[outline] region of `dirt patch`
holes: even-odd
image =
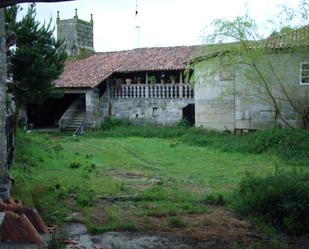
[[[109,176],[111,176],[115,178],[133,179],[138,179],[143,180],[141,179],[146,179],[149,177],[144,174],[139,172],[122,171],[116,170],[111,170],[106,174]]]
[[[185,238],[191,241],[199,248],[231,248],[234,242],[238,243],[239,245],[246,246],[262,241],[262,238],[257,230],[247,222],[240,219],[230,212],[221,207],[212,207],[209,213],[181,215],[176,217],[181,218],[187,225],[183,227],[170,227],[168,224],[167,217],[148,217],[145,219],[136,218],[135,222],[141,226],[146,231],[152,230],[154,232],[163,236],[174,236],[180,238]]]
[[[141,191],[147,189],[156,184],[158,184],[162,181],[160,177],[155,177],[149,176],[139,172],[124,171],[114,170],[110,170],[106,175],[111,177],[115,179],[115,180],[119,180],[123,182],[126,186],[132,189]]]
[[[98,206],[96,206],[92,211],[90,217],[91,223],[97,226],[103,226],[107,224],[108,220],[108,215],[105,210],[104,206],[100,205]]]
[[[69,234],[69,239],[70,243],[64,248],[71,249],[93,248],[102,249],[167,249],[194,249],[190,245],[185,243],[178,239],[168,238],[160,236],[145,234],[129,232],[108,232],[101,235],[95,235],[93,236],[87,233],[85,226],[81,224],[69,224],[65,229],[67,234]],[[71,232],[73,229],[74,233]]]

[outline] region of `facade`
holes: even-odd
[[[113,52],[97,53],[85,59],[67,62],[65,68],[64,72],[56,83],[57,88],[64,89],[67,97],[75,95],[78,100],[71,102],[71,108],[67,109],[60,119],[60,127],[70,126],[70,119],[74,119],[74,112],[82,116],[81,109],[84,109],[84,116],[89,127],[98,127],[106,117],[113,117],[127,119],[137,123],[150,123],[168,125],[176,123],[185,118],[192,122],[194,109],[194,92],[192,86],[186,81],[184,72],[187,63],[195,52],[197,51],[197,47],[183,47],[149,48],[142,48],[125,51]],[[76,106],[82,107],[78,110]]]
[[[257,82],[259,78],[253,78],[254,81],[248,79],[245,75],[244,68],[239,68],[233,73],[233,77],[228,78],[222,77],[221,71],[223,66],[218,63],[220,57],[215,57],[196,64],[194,69],[196,82],[195,91],[196,126],[201,126],[208,129],[225,130],[254,130],[268,128],[272,127],[278,123],[287,126],[276,115],[275,109],[269,96]],[[301,69],[304,63],[309,63],[309,53],[297,54],[274,53],[266,56],[274,67],[274,71],[279,73],[285,88],[289,95],[294,98],[298,97],[296,102],[308,103],[309,97],[309,84],[301,83]],[[280,106],[281,114],[286,122],[292,127],[303,127],[301,119],[297,114],[276,83],[276,77],[269,69],[265,67],[262,72],[268,82],[274,82],[272,90]],[[214,73],[207,73],[208,70]],[[262,64],[259,68],[263,68]],[[288,60],[288,65],[285,64]]]
[[[201,126],[205,128],[220,130],[228,130],[232,131],[239,130],[254,130],[272,127],[279,123],[284,126],[309,128],[309,119],[308,115],[309,105],[309,27],[308,25],[284,35],[273,37],[254,43],[250,43],[252,50],[264,49],[262,55],[255,57],[254,62],[259,71],[260,75],[245,63],[245,59],[238,55],[231,56],[228,52],[231,44],[222,44],[218,47],[219,51],[211,51],[205,58],[201,57],[194,63],[195,89],[196,126]],[[276,111],[275,105],[267,92],[265,85],[261,79],[261,75],[268,86],[269,90],[276,101],[279,108],[280,112]],[[230,61],[235,62],[233,66],[226,65],[226,61]],[[232,50],[238,44],[233,44]]]
[[[206,57],[201,57],[201,46],[180,46],[178,47],[140,48],[126,51],[97,53],[83,59],[67,62],[63,73],[56,83],[56,87],[64,90],[68,101],[63,103],[65,108],[58,115],[59,127],[64,128],[76,129],[81,123],[85,123],[88,127],[98,127],[106,117],[113,117],[130,120],[137,123],[150,123],[166,125],[174,124],[183,119],[187,119],[198,127],[220,130],[253,130],[266,128],[274,126],[279,119],[268,97],[263,97],[256,86],[258,82],[245,77],[245,67],[233,68],[233,72],[229,72],[224,64],[224,53],[206,54]],[[279,72],[281,80],[286,90],[305,99],[309,99],[308,80],[308,49],[299,53],[288,54],[285,49],[289,48],[290,41],[308,48],[308,42],[309,27],[306,26],[292,35],[269,39],[264,41],[263,46],[267,46],[269,52],[266,57],[274,66],[275,71]],[[275,97],[279,99],[281,114],[291,127],[298,127],[302,126],[300,118],[293,107],[275,87],[277,78],[262,61],[259,66],[270,82],[274,82],[272,87]],[[195,61],[189,74],[194,75],[195,88],[187,81],[184,73],[188,68],[188,63]],[[67,23],[58,20],[59,30]],[[66,27],[66,33],[70,33]]]

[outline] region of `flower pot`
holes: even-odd
[[[10,197],[10,190],[8,186],[6,185],[1,185],[0,188],[0,197],[4,202],[8,200]]]
[[[125,82],[128,86],[129,85],[132,83],[132,79],[127,78],[126,80],[125,78]]]

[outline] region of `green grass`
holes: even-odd
[[[155,131],[150,136],[134,137],[128,130],[125,136],[116,137],[112,135],[112,129],[105,132],[90,132],[86,135],[81,137],[74,137],[59,133],[28,133],[20,132],[16,144],[16,162],[12,170],[12,174],[16,179],[16,184],[14,190],[14,196],[20,199],[28,206],[36,206],[47,221],[60,224],[69,218],[72,212],[81,212],[82,216],[81,220],[87,224],[94,233],[110,230],[134,230],[139,228],[130,217],[167,217],[188,214],[207,212],[207,204],[223,204],[225,199],[229,199],[243,176],[247,172],[251,172],[259,176],[265,176],[279,169],[304,171],[309,172],[306,164],[292,165],[281,159],[274,153],[269,152],[258,154],[225,151],[215,146],[196,146],[182,141],[185,127],[181,127],[171,135],[161,127],[166,132],[159,138],[154,137]],[[103,225],[94,225],[91,216],[98,205],[102,202],[100,198],[110,196],[128,196],[129,200],[125,202],[115,202],[112,211],[107,207],[104,209],[106,220]],[[121,132],[116,130],[115,135]],[[142,129],[151,129],[146,127]]]

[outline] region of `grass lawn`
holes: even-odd
[[[216,204],[220,202],[219,193],[223,195],[226,200],[230,199],[241,178],[248,172],[253,172],[259,175],[266,175],[279,169],[309,171],[305,164],[290,165],[271,153],[257,155],[240,153],[229,153],[214,149],[187,145],[181,142],[176,138],[165,139],[132,137],[97,137],[91,133],[81,137],[74,137],[59,133],[28,133],[20,132],[17,142],[17,149],[16,162],[12,170],[12,174],[15,178],[14,196],[20,199],[29,206],[34,206],[40,210],[47,222],[60,224],[65,221],[71,221],[78,220],[88,225],[92,232],[102,232],[110,230],[142,230],[153,229],[156,225],[158,230],[163,231],[170,227],[181,230],[185,227],[207,225],[201,217],[209,214],[213,208],[207,204]],[[226,215],[217,210],[220,219]],[[209,199],[209,194],[216,197]],[[194,219],[196,215],[200,215],[198,219]],[[238,224],[235,229],[240,229]]]

